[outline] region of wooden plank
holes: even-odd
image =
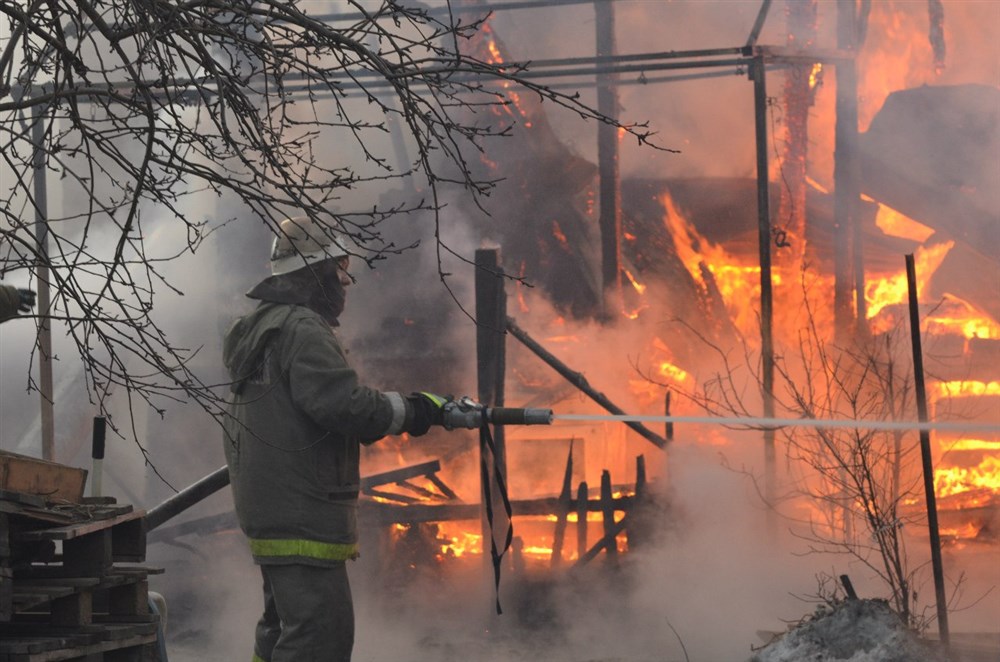
[[[601,500],[600,500],[603,519],[604,538],[606,542],[605,548],[608,559],[612,563],[617,561],[618,551],[614,533],[615,525],[615,507],[612,495],[611,482],[610,474],[608,470],[603,470],[601,480]]]
[[[63,565],[67,572],[74,576],[101,576],[107,573],[113,564],[112,555],[112,537],[110,528],[103,528],[83,535],[71,537],[63,541]]]
[[[585,554],[587,550],[588,527],[587,520],[588,507],[587,502],[589,490],[586,481],[579,483],[576,510],[578,518],[577,529],[577,536],[578,558],[582,558]]]
[[[85,590],[51,601],[51,623],[56,626],[63,626],[68,627],[84,625],[89,625],[93,620],[93,596],[90,591]]]
[[[14,612],[13,603],[13,581],[11,568],[0,566],[0,622],[7,621],[12,617]]]
[[[557,519],[554,532],[552,551],[550,562],[551,567],[558,567],[562,561],[562,552],[568,515],[572,504],[572,486],[573,458],[572,454],[573,442],[571,439],[561,491],[559,497],[559,506],[556,513]]]
[[[130,581],[144,580],[147,575],[157,575],[165,573],[163,568],[148,566],[116,565],[102,577],[98,578],[89,576],[83,577],[68,575],[64,567],[56,565],[37,565],[24,568],[18,568],[16,575],[17,579],[25,583],[36,583],[44,585],[55,585],[78,582],[93,581],[99,581],[103,587]]]
[[[360,478],[360,489],[363,491],[382,485],[404,481],[408,479],[435,473],[441,470],[440,460],[435,460],[386,472],[380,473]]]
[[[406,506],[366,501],[361,502],[360,509],[361,515],[368,524],[377,525],[397,523],[418,523],[477,519],[480,505],[476,504],[436,504],[414,503]],[[550,515],[558,513],[560,508],[560,500],[554,497],[511,501],[512,512],[514,516],[527,516]],[[589,512],[600,512],[602,507],[598,500],[588,501],[586,493],[571,501],[571,512],[577,511],[580,505]],[[633,506],[635,501],[633,496],[622,496],[613,499],[614,508],[619,511],[629,511]]]
[[[3,632],[3,639],[0,643],[0,655],[22,655],[69,648],[75,648],[90,644],[96,643],[100,640],[97,635],[76,633],[68,634],[54,634],[50,632],[38,632],[33,636],[22,634],[13,634],[5,628]]]
[[[34,494],[30,494],[22,492],[17,492],[4,489],[0,489],[0,500],[8,501],[36,507],[44,507],[46,503],[45,498]]]
[[[142,518],[146,512],[141,510],[136,510],[108,519],[74,524],[30,531],[24,531],[16,533],[15,540],[20,541],[43,540],[68,540],[113,527],[123,523]]]
[[[155,634],[141,635],[122,640],[105,641],[83,645],[22,655],[18,654],[14,655],[8,654],[6,658],[12,662],[57,662],[79,658],[83,658],[89,655],[117,652],[139,647],[156,642],[157,635]]]
[[[0,451],[0,489],[42,496],[50,500],[60,500],[72,503],[78,503],[82,500],[87,474],[86,470],[5,451]]]

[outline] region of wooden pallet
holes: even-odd
[[[44,662],[62,660],[153,662],[159,659],[157,640],[159,617],[149,610],[148,576],[162,570],[134,565],[145,560],[146,532],[144,513],[110,499],[83,499],[78,503],[52,502],[36,496],[0,492],[0,662]]]

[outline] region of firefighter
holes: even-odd
[[[4,322],[19,315],[28,313],[35,304],[36,294],[33,290],[13,286],[0,283],[0,322]]]
[[[264,610],[256,629],[253,662],[346,662],[351,659],[354,637],[354,610],[345,562],[358,556],[357,510],[360,481],[360,445],[405,432],[418,437],[442,422],[442,406],[448,400],[432,394],[383,392],[361,384],[333,330],[344,308],[346,288],[352,283],[346,241],[304,216],[282,220],[271,253],[271,274],[246,294],[260,303],[253,312],[235,321],[224,338],[224,361],[231,378],[231,404],[225,422],[225,451],[237,515],[263,577]]]

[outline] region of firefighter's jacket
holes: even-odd
[[[360,443],[368,443],[388,434],[399,434],[405,424],[406,404],[401,394],[361,386],[330,326],[318,314],[303,306],[263,302],[254,312],[236,321],[224,337],[224,360],[232,380],[233,398],[225,424],[225,450],[238,519],[249,540],[255,562],[262,564],[297,563],[327,565],[357,557],[357,498],[360,485]]]

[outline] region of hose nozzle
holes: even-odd
[[[496,425],[544,425],[551,424],[554,416],[552,409],[528,408],[486,407],[466,396],[458,400],[449,401],[443,407],[443,426],[449,430],[461,428],[468,429],[478,429],[483,423],[484,415],[486,422]]]

